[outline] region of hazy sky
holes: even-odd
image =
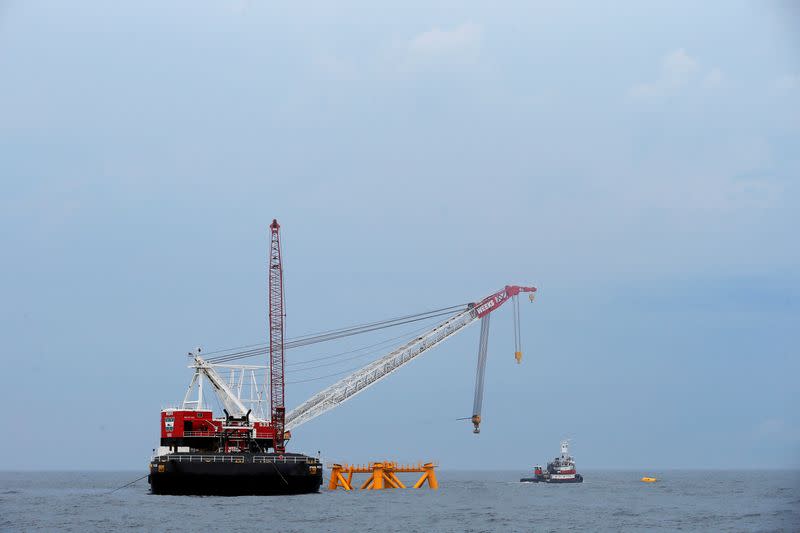
[[[157,440],[159,409],[180,400],[191,376],[184,353],[198,344],[209,350],[266,341],[266,226],[276,216],[283,226],[289,337],[479,299],[509,283],[540,284],[538,301],[522,305],[524,364],[514,364],[510,307],[492,318],[482,435],[454,418],[470,415],[479,327],[475,325],[347,404],[298,429],[289,448],[343,461],[436,459],[446,468],[527,468],[556,454],[561,437],[571,437],[579,467],[800,467],[800,399],[798,345],[800,326],[800,10],[791,2],[521,2],[517,3],[403,2],[391,10],[378,2],[145,1],[127,2],[7,1],[0,3],[0,279],[4,436],[0,441],[0,469],[143,469]],[[333,380],[329,379],[288,385],[290,408]],[[366,358],[288,378],[300,381],[351,367]],[[320,345],[292,358],[328,355],[342,348]]]

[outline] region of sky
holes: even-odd
[[[0,470],[144,469],[158,439],[159,409],[179,403],[192,375],[185,354],[197,345],[208,351],[267,340],[267,226],[274,217],[282,224],[288,337],[478,300],[511,283],[540,286],[537,300],[521,305],[523,364],[515,365],[510,305],[492,317],[481,435],[456,418],[471,415],[479,327],[474,325],[350,401],[297,429],[288,448],[334,461],[437,460],[443,468],[524,470],[557,454],[559,440],[569,437],[579,468],[800,468],[800,399],[798,345],[800,326],[800,11],[793,2],[428,2],[277,2],[202,0],[180,2],[0,1],[0,336],[4,342],[0,404],[7,429],[0,444]],[[319,378],[381,354],[288,376],[287,401],[290,409],[337,378]],[[340,352],[343,347],[323,344],[287,355],[287,364]],[[361,338],[345,344],[345,350],[374,342]]]

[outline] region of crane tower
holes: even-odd
[[[270,401],[272,425],[275,431],[274,446],[275,451],[281,453],[285,452],[284,437],[285,407],[284,397],[284,304],[281,254],[279,230],[280,226],[275,218],[273,219],[270,229],[269,278],[269,344],[270,366]]]

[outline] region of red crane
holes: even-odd
[[[270,368],[270,391],[271,421],[275,432],[274,443],[275,452],[280,453],[285,452],[284,433],[285,418],[284,387],[284,306],[282,268],[279,229],[280,225],[274,218],[270,226],[269,282],[269,340]]]

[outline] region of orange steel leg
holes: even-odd
[[[388,475],[389,474],[384,474],[384,481],[385,485],[384,488],[389,488],[393,489],[395,488],[399,488],[395,483]]]
[[[435,476],[434,467],[433,463],[426,463],[423,467],[424,474],[420,478],[415,484],[413,488],[419,488],[427,481],[430,488],[434,490],[438,489],[438,481]]]
[[[397,477],[394,472],[388,472],[387,474],[387,478],[389,482],[393,484],[395,488],[406,488],[404,484]]]
[[[372,465],[373,471],[373,483],[371,489],[374,490],[382,490],[384,487],[384,463],[375,463]]]
[[[338,486],[338,475],[340,475],[341,467],[342,466],[338,464],[334,464],[331,469],[331,473],[328,486],[329,490],[335,490]]]
[[[353,490],[348,478],[346,480],[342,474],[342,469],[341,465],[335,464],[333,466],[329,483],[329,490],[335,490],[341,486],[345,491]]]

